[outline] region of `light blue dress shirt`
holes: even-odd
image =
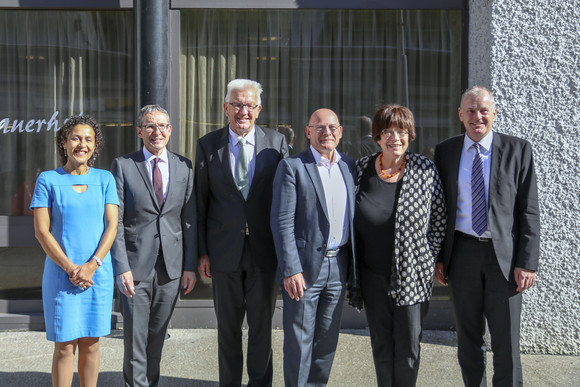
[[[472,205],[471,182],[471,176],[473,160],[476,152],[473,146],[474,142],[466,134],[465,137],[460,161],[458,179],[458,191],[455,229],[468,235],[479,236],[472,230]],[[489,207],[489,185],[491,165],[491,148],[493,140],[493,130],[479,142],[482,156],[486,200]],[[488,229],[479,237],[486,238],[491,238],[491,234],[488,221]]]
[[[253,127],[252,130],[244,137],[246,141],[245,146],[245,153],[248,163],[248,173],[250,188],[253,179],[255,168],[255,131]],[[241,146],[238,141],[243,137],[233,131],[230,126],[229,131],[229,142],[230,162],[231,172],[237,184],[236,165]]]
[[[159,157],[158,167],[160,170],[162,176],[163,188],[163,196],[166,200],[168,186],[169,182],[169,177],[168,154],[164,148],[160,156],[156,156],[151,153],[146,147],[143,147],[143,152],[147,167],[149,177],[153,185],[153,158]]]
[[[314,147],[310,146],[312,153],[317,164],[317,169],[322,181],[329,219],[330,227],[329,238],[327,242],[327,249],[335,249],[344,245],[347,241],[349,229],[347,220],[347,204],[348,196],[345,181],[337,161],[341,159],[339,152],[335,150],[335,159],[332,163],[321,155]]]

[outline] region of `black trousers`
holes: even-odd
[[[409,306],[396,306],[393,298],[388,295],[389,283],[386,275],[378,274],[367,268],[362,267],[360,275],[361,287],[370,334],[378,386],[382,387],[401,386],[415,386],[417,381],[420,359],[420,342],[422,335],[423,318],[427,311],[428,303],[421,303]]]
[[[256,267],[252,259],[247,238],[239,268],[233,272],[212,272],[212,281],[214,304],[217,320],[218,334],[219,381],[221,386],[240,386],[242,382],[243,361],[242,338],[242,326],[245,314],[247,319],[248,328],[247,369],[249,380],[248,386],[271,386],[273,374],[271,337],[272,321],[276,298],[275,272],[269,271],[263,271]]]
[[[491,337],[494,372],[492,381],[494,386],[522,386],[523,382],[519,347],[520,331],[520,320],[522,297],[516,290],[517,286],[511,272],[509,280],[504,277],[497,260],[492,242],[482,242],[464,237],[456,233],[451,262],[448,275],[453,296],[458,338],[458,358],[465,386],[486,386],[486,349],[483,336],[485,332],[485,318],[487,321]]]

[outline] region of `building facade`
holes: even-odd
[[[4,31],[0,36],[0,148],[2,185],[0,195],[0,304],[11,310],[39,301],[44,255],[34,238],[29,202],[38,172],[59,166],[54,144],[55,133],[69,114],[93,114],[105,129],[106,143],[96,167],[107,169],[113,158],[141,147],[133,127],[135,112],[139,107],[143,68],[160,61],[167,67],[167,94],[160,103],[167,105],[174,129],[169,148],[194,160],[196,139],[226,123],[222,105],[227,82],[234,78],[254,78],[264,86],[259,124],[269,127],[290,126],[296,131],[298,150],[307,146],[303,129],[312,110],[328,106],[337,112],[345,129],[341,151],[357,157],[360,134],[357,125],[361,116],[371,116],[382,103],[395,102],[409,106],[416,116],[417,138],[410,149],[430,156],[436,143],[462,131],[457,115],[460,93],[468,86],[479,83],[493,90],[499,110],[496,130],[528,138],[534,146],[539,182],[542,217],[542,258],[536,286],[525,297],[522,337],[524,351],[578,354],[580,337],[578,325],[578,269],[571,264],[578,253],[576,247],[578,180],[572,172],[578,151],[573,144],[578,133],[565,130],[567,121],[579,115],[571,108],[578,98],[578,8],[563,0],[553,2],[449,0],[408,2],[364,0],[356,2],[321,0],[169,1],[164,33],[168,42],[166,58],[140,55],[140,48],[149,44],[141,38],[137,25],[143,22],[135,1],[84,1],[81,7],[74,1],[60,1],[51,6],[42,1],[0,0],[0,19]],[[174,320],[174,326],[212,326],[215,322],[211,299],[211,282],[200,281],[192,295],[181,299]],[[441,316],[431,327],[452,328],[448,291],[436,286],[433,315]],[[140,26],[156,31],[156,25]]]

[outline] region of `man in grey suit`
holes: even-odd
[[[271,222],[278,260],[278,280],[283,283],[284,369],[285,386],[325,385],[329,377],[338,340],[347,273],[354,260],[353,232],[354,196],[354,161],[347,156],[341,155],[336,149],[342,136],[342,128],[336,114],[328,109],[319,109],[313,113],[305,130],[310,143],[310,148],[291,158],[284,160],[279,164],[274,182]]]
[[[223,107],[229,122],[228,126],[203,136],[198,142],[196,155],[195,187],[197,196],[199,248],[199,272],[202,277],[211,279],[218,330],[219,381],[221,386],[241,386],[243,366],[242,323],[246,314],[248,324],[248,351],[247,368],[250,386],[271,386],[273,373],[271,341],[271,324],[276,300],[275,281],[276,258],[269,221],[273,179],[278,162],[289,154],[283,134],[254,124],[261,110],[261,85],[253,80],[237,79],[229,82]]]
[[[442,252],[439,256],[435,274],[442,285],[450,284],[454,301],[458,338],[458,358],[465,386],[486,386],[484,331],[487,318],[494,360],[493,386],[514,386],[523,384],[519,347],[522,292],[533,285],[538,265],[540,230],[537,185],[531,145],[525,140],[495,132],[492,128],[497,112],[492,95],[486,88],[476,86],[467,90],[462,96],[459,116],[466,129],[466,134],[451,138],[437,145],[435,152],[435,162],[439,170],[446,194],[448,214],[448,226]]]
[[[183,286],[185,295],[193,289],[196,281],[197,256],[195,206],[191,160],[165,150],[172,130],[166,110],[156,105],[147,105],[141,109],[138,119],[137,133],[144,143],[142,150],[114,159],[111,169],[116,181],[120,203],[118,232],[111,251],[114,269],[122,305],[124,336],[124,352],[123,373],[126,386],[157,386],[160,378],[160,361],[167,329],[179,292],[180,278],[183,272]]]

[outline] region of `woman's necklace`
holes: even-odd
[[[387,174],[382,168],[383,168],[382,159],[383,161],[383,153],[382,151],[379,157],[379,162],[381,171],[380,176],[384,179],[388,179],[393,177],[397,175],[401,172],[404,167],[406,163],[406,154],[404,154],[402,162],[397,171],[391,174]]]

